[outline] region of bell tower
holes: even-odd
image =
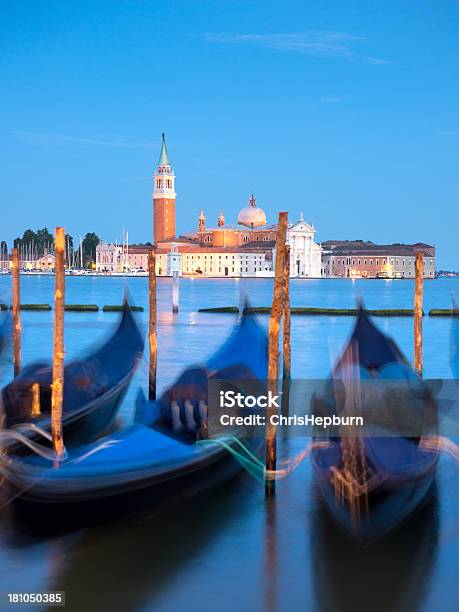
[[[176,231],[176,215],[175,204],[176,196],[174,184],[175,182],[175,175],[171,168],[165,141],[165,135],[163,132],[161,151],[156,171],[154,175],[154,187],[153,200],[154,242],[155,244],[175,237]]]
[[[201,208],[200,214],[198,218],[198,231],[200,234],[205,232],[206,228],[206,217],[204,212]]]

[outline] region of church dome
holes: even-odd
[[[254,199],[253,193],[249,199],[248,205],[241,210],[238,215],[238,224],[251,228],[259,227],[266,224],[266,215],[263,209],[259,207],[257,207],[255,197]]]

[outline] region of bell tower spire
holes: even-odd
[[[157,168],[154,175],[153,211],[154,221],[154,244],[176,237],[176,219],[175,202],[176,198],[175,185],[175,175],[171,167],[165,140],[165,134],[163,133],[162,138],[160,155]]]
[[[170,163],[168,155],[167,150],[165,139],[165,133],[162,133],[162,140],[161,151],[158,163],[158,167],[163,167],[161,166],[168,167],[170,168]]]

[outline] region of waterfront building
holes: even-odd
[[[167,254],[166,259],[166,266],[165,268],[167,276],[172,276],[176,271],[179,276],[183,275],[182,274],[182,255],[179,250],[179,246],[177,243],[173,243],[170,250]],[[157,273],[162,272],[163,268],[157,265]]]
[[[254,195],[252,194],[249,199],[247,206],[241,209],[237,218],[237,224],[231,225],[225,223],[225,216],[221,210],[217,220],[217,225],[212,227],[206,227],[206,215],[202,209],[198,219],[198,231],[185,234],[188,238],[199,242],[200,246],[213,247],[230,247],[243,246],[250,242],[268,242],[275,241],[277,236],[277,226],[267,224],[266,217],[264,210],[257,205]]]
[[[415,278],[415,260],[416,252],[423,252],[424,270],[423,274],[425,278],[435,278],[435,247],[424,243],[377,245],[372,242],[356,241],[327,241],[322,244],[323,251],[322,258],[322,273],[323,277],[348,278]]]
[[[22,269],[28,270],[28,269],[32,270],[41,271],[50,271],[54,270],[55,266],[55,256],[52,254],[44,254],[36,259],[34,262],[26,262],[26,266]],[[27,263],[29,263],[29,267],[28,268]]]
[[[122,245],[101,241],[96,248],[96,271],[107,273],[120,273],[134,271],[146,272],[148,269],[148,252],[152,249],[152,245],[139,245],[135,244],[131,245],[126,244]]]
[[[200,247],[210,249],[231,249],[241,253],[249,253],[258,248],[261,252],[270,253],[265,260],[269,262],[269,270],[272,274],[273,253],[277,236],[277,224],[268,225],[264,210],[257,205],[253,193],[249,199],[247,206],[241,209],[237,216],[238,225],[227,225],[222,211],[219,213],[216,227],[206,227],[206,214],[201,210],[198,218],[197,231],[186,234],[182,237],[194,242],[194,248]],[[293,223],[289,222],[287,232],[287,242],[290,246],[290,261],[291,277],[302,278],[317,278],[321,276],[321,247],[314,240],[316,230],[313,225],[306,222],[301,213],[299,221]],[[268,271],[268,266],[264,266],[263,275]],[[246,266],[242,265],[240,269],[244,272]]]
[[[96,248],[96,271],[101,272],[114,273],[119,271],[119,267],[120,257],[123,249],[120,245],[105,242],[101,240]]]
[[[207,216],[202,208],[199,213],[195,231],[175,237],[175,176],[172,171],[163,134],[160,157],[154,183],[154,241],[161,275],[169,275],[172,265],[179,267],[178,261],[173,261],[174,255],[181,258],[181,274],[205,274],[215,276],[256,276],[273,274],[273,253],[277,236],[277,224],[268,224],[266,213],[257,203],[254,194],[249,197],[247,205],[238,212],[236,225],[227,224],[225,214],[221,209],[215,226],[207,226]],[[287,242],[290,246],[291,268],[291,276],[299,278],[321,277],[321,248],[314,240],[316,230],[313,225],[306,222],[302,214],[297,222],[288,224]],[[167,256],[171,260],[168,265]]]
[[[156,251],[156,271],[159,276],[171,276],[174,269],[179,271],[179,275],[193,277],[199,276],[204,277],[261,277],[272,276],[272,248],[262,248],[258,246],[249,246],[245,248],[235,247],[209,247],[197,245],[190,245],[175,243],[170,246],[160,245]]]
[[[154,175],[153,210],[153,232],[155,245],[156,243],[174,238],[176,233],[176,205],[175,176],[172,170],[167,151],[164,134],[162,134],[162,144],[157,169]]]
[[[46,252],[44,255],[36,256],[35,257],[29,256],[20,259],[20,270],[26,272],[48,272],[54,270],[55,266],[55,256]],[[4,255],[3,256],[0,261],[0,270],[3,272],[7,272],[11,270],[12,266],[12,254]]]
[[[321,246],[314,242],[315,228],[310,224],[304,221],[303,214],[301,213],[299,221],[288,226],[287,235],[287,243],[290,247],[290,276],[297,278],[304,278],[308,277],[317,278],[321,276],[321,258],[322,250]]]

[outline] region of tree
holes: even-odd
[[[25,253],[32,255],[40,256],[51,249],[53,244],[53,236],[46,227],[33,232],[30,228],[24,231],[22,238],[17,237],[13,244],[15,248],[19,248]]]
[[[73,254],[74,250],[73,245],[73,238],[70,234],[65,234],[65,253],[66,261],[68,264],[72,264]]]
[[[8,247],[6,241],[1,241],[0,244],[0,260],[6,260],[8,253]]]
[[[36,231],[36,240],[43,253],[45,248],[49,248],[54,242],[54,237],[52,233],[50,233],[47,227],[45,227]]]
[[[82,242],[83,250],[83,254],[84,266],[88,267],[95,262],[96,258],[96,248],[100,242],[99,237],[94,233],[87,233],[84,238]]]

